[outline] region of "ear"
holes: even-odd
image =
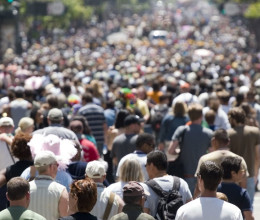
[[[8,194],[8,192],[6,192],[6,197],[9,202],[10,200]]]
[[[30,200],[30,192],[28,191],[25,196],[26,196],[26,200]]]

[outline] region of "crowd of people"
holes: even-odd
[[[93,24],[61,36],[50,38],[42,36],[38,42],[23,45],[24,51],[20,57],[8,49],[0,66],[0,114],[0,144],[1,148],[0,165],[0,219],[20,219],[29,219],[113,219],[247,219],[253,219],[252,206],[257,187],[260,157],[260,54],[255,50],[254,36],[248,31],[241,18],[233,19],[219,13],[215,6],[202,1],[178,1],[174,4],[157,2],[153,11],[139,15],[112,15],[105,21]],[[127,35],[127,40],[120,38],[120,34],[110,43],[106,35],[119,31]],[[154,29],[162,29],[167,31],[165,36],[148,35]],[[170,199],[166,203],[162,198],[167,194]]]

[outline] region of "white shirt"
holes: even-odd
[[[224,201],[217,198],[209,197],[200,197],[184,205],[178,209],[175,220],[243,220],[243,218],[240,209],[234,205],[230,203]]]

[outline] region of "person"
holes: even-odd
[[[247,165],[243,157],[241,157],[235,153],[231,152],[228,146],[230,141],[227,131],[223,129],[219,129],[215,131],[211,140],[211,146],[212,152],[209,153],[202,156],[199,160],[195,174],[196,175],[199,171],[199,169],[202,163],[206,161],[212,161],[219,165],[220,166],[223,159],[230,156],[235,157],[240,157],[242,161],[242,165],[246,175],[241,179],[240,185],[245,188],[246,188],[246,177],[248,173]],[[198,197],[199,191],[198,186],[197,184],[195,190],[194,194],[194,198]]]
[[[32,133],[34,130],[34,120],[32,118],[28,117],[24,117],[22,118],[21,118],[18,124],[18,128],[15,130],[15,134],[19,133],[20,132],[31,134],[32,134]]]
[[[12,144],[13,138],[12,131],[13,133],[14,127],[14,123],[11,117],[2,117],[0,120],[0,145],[1,149],[0,160],[0,170],[4,170],[7,166],[9,166],[13,165],[16,161],[16,160],[11,153],[10,145]],[[0,188],[0,210],[2,210],[6,208],[6,206],[7,200],[5,195],[6,193],[6,185]]]
[[[119,172],[123,163],[128,159],[134,158],[137,159],[141,166],[143,174],[145,180],[148,180],[148,175],[145,168],[147,157],[146,157],[148,153],[154,150],[155,146],[155,140],[153,136],[153,135],[146,133],[141,133],[143,134],[139,134],[137,139],[136,142],[136,150],[132,153],[128,154],[125,156],[120,160],[118,165],[117,168],[116,176],[118,177],[119,176]]]
[[[223,170],[223,179],[219,186],[218,187],[217,191],[220,192],[224,193],[227,197],[229,202],[235,205],[240,209],[245,220],[252,220],[254,219],[252,211],[252,204],[251,204],[249,196],[246,190],[238,185],[239,181],[240,182],[244,175],[245,171],[242,165],[242,159],[238,157],[227,157],[222,160],[221,166]]]
[[[216,96],[211,96],[208,101],[208,106],[203,108],[203,113],[204,117],[205,115],[211,108],[215,113],[216,114],[214,122],[215,128],[216,129],[222,128],[226,130],[230,128],[231,127],[229,122],[228,119],[227,115],[223,109],[222,109],[220,105],[220,101],[218,97]]]
[[[167,192],[171,190],[173,186],[174,180],[173,176],[167,174],[167,158],[165,153],[161,151],[157,150],[150,152],[147,156],[147,161],[146,168],[149,178],[155,180],[163,190]],[[160,198],[149,186],[145,184],[141,184],[147,192],[148,191],[150,195],[148,196],[146,201],[144,205],[144,211],[149,214],[153,216],[156,216],[157,206]],[[179,178],[180,179],[180,183],[179,192],[182,197],[183,203],[184,203],[188,202],[192,200],[192,196],[190,191],[188,185],[183,179]]]
[[[82,97],[82,105],[83,105],[78,111],[78,115],[80,115],[84,116],[87,120],[95,138],[97,143],[97,147],[100,155],[101,157],[103,154],[103,147],[105,143],[106,145],[106,140],[105,140],[107,128],[106,120],[104,114],[104,109],[100,106],[97,105],[93,103],[93,97],[91,93],[84,93]]]
[[[143,182],[144,180],[144,178],[141,166],[139,162],[136,158],[129,158],[127,159],[126,159],[120,168],[119,173],[118,180],[117,182],[112,184],[107,187],[108,189],[109,190],[115,193],[121,197],[122,199],[123,197],[123,189],[124,185],[131,181]]]
[[[0,183],[1,191],[6,192],[6,183],[11,179],[14,177],[20,176],[23,171],[28,167],[34,164],[33,163],[33,162],[31,153],[30,148],[27,143],[31,140],[31,135],[20,133],[15,136],[11,146],[11,151],[12,155],[18,159],[18,161],[12,165],[8,166],[0,171]],[[1,204],[6,205],[4,206],[8,205],[8,201],[4,198],[2,199],[1,200]]]
[[[176,151],[177,147],[180,146],[180,150],[179,159],[182,164],[183,168],[183,176],[185,180],[188,184],[191,192],[194,192],[195,187],[196,183],[196,179],[194,176],[196,167],[200,157],[206,153],[211,144],[211,139],[213,132],[209,129],[201,126],[203,116],[202,111],[202,106],[199,104],[190,104],[188,110],[188,114],[191,121],[191,125],[187,126],[181,126],[177,128],[172,137],[172,140],[169,147],[168,152],[171,154],[177,154]]]
[[[106,189],[103,183],[106,178],[106,170],[105,163],[100,161],[92,161],[87,164],[86,171],[86,176],[92,179],[96,183],[97,187],[97,201],[90,213],[95,216],[100,220],[109,219],[116,214],[122,211],[123,203],[119,196],[116,195],[112,192]],[[109,207],[111,208],[106,208]]]
[[[172,113],[165,116],[162,121],[159,138],[159,142],[158,149],[162,150],[166,153],[169,165],[168,168],[168,172],[169,174],[173,174],[172,170],[174,169],[173,165],[173,161],[176,159],[176,155],[172,155],[168,153],[168,150],[171,139],[175,131],[179,126],[184,125],[188,122],[188,118],[186,115],[188,109],[186,103],[184,102],[176,102],[172,108]]]
[[[58,171],[56,175],[55,180],[59,183],[65,186],[69,192],[69,185],[72,183],[72,179],[70,175],[65,171],[71,160],[77,153],[77,149],[75,148],[74,143],[72,140],[64,139],[60,139],[58,136],[50,134],[46,136],[39,134],[34,134],[32,138],[28,144],[30,147],[32,153],[33,159],[39,152],[44,151],[50,151],[54,153],[59,161],[59,166]],[[34,179],[39,174],[33,165],[24,170],[22,174],[21,175],[24,179],[30,180]]]
[[[28,117],[32,108],[32,104],[26,100],[24,98],[24,88],[20,86],[18,86],[14,88],[15,99],[5,106],[3,112],[5,112],[13,119],[14,123],[14,127],[17,128],[18,126],[19,120],[24,117]]]
[[[218,186],[222,179],[223,173],[220,167],[215,163],[211,161],[206,161],[201,164],[200,169],[198,175],[198,182],[201,193],[201,197],[198,198],[184,205],[178,209],[175,220],[202,220],[206,219],[217,220],[243,220],[242,215],[240,209],[234,205],[223,200],[218,199],[216,196]]]
[[[145,193],[143,188],[138,182],[134,181],[131,181],[123,187],[123,199],[125,203],[122,212],[112,217],[111,220],[133,220],[131,219],[138,220],[154,220],[154,218],[146,213],[143,212],[143,208],[145,200],[147,195]]]
[[[71,130],[64,127],[62,127],[63,115],[62,111],[60,109],[56,108],[51,108],[53,109],[49,110],[48,115],[47,117],[49,126],[42,129],[37,130],[32,133],[35,134],[41,134],[45,135],[52,134],[64,139],[68,139],[78,141],[78,139],[74,132],[71,131]]]
[[[97,217],[93,216],[90,212],[93,208],[97,200],[97,187],[95,183],[92,179],[88,178],[83,179],[75,181],[71,184],[69,196],[69,210],[72,214],[69,216],[59,218],[59,220],[97,220]]]
[[[56,220],[60,217],[68,216],[68,193],[65,187],[54,180],[56,176],[59,164],[58,165],[57,159],[53,152],[49,151],[40,151],[36,156],[34,160],[34,165],[40,174],[34,180],[29,182],[30,186],[30,190],[31,200],[29,207],[32,210],[42,215],[49,220]]]
[[[83,153],[83,157],[84,161],[89,162],[94,160],[98,160],[100,157],[98,151],[96,147],[92,142],[85,138],[84,134],[83,133],[84,126],[81,120],[74,119],[70,121],[70,123],[69,128],[76,134],[82,147]],[[78,117],[80,117],[79,115]]]
[[[117,166],[122,157],[123,157],[128,154],[134,152],[136,149],[136,140],[141,129],[141,122],[143,122],[143,119],[136,115],[128,115],[124,120],[125,131],[123,134],[119,135],[114,139],[112,147],[111,156],[113,160],[113,164]]]
[[[252,205],[253,201],[255,192],[255,183],[258,177],[259,161],[260,135],[259,128],[245,125],[245,114],[241,107],[233,107],[228,113],[229,120],[232,127],[228,132],[230,139],[230,150],[235,153],[244,158],[247,164],[248,168],[249,175],[247,178],[247,190],[249,194]]]
[[[7,191],[6,196],[8,200],[10,203],[10,207],[9,207],[4,210],[0,212],[0,219],[5,220],[26,220],[30,219],[45,220],[47,219],[37,213],[27,209],[29,205],[30,201],[30,187],[28,182],[24,179],[20,177],[14,177],[8,182],[7,187]]]

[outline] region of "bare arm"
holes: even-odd
[[[118,204],[119,202],[118,213],[122,212],[123,206],[125,205],[123,200],[120,198],[122,197],[116,196],[117,198]]]
[[[255,179],[255,183],[257,181],[259,169],[259,164],[260,160],[259,155],[260,145],[256,145],[255,150],[255,162],[254,167],[255,165],[255,173],[254,175]]]
[[[59,202],[58,209],[59,209],[59,213],[60,217],[68,216],[69,200],[69,198],[68,193],[66,189],[65,188],[62,192]]]
[[[0,173],[0,187],[4,186],[6,183],[6,179],[5,175],[6,173],[6,169],[5,168],[1,170]]]
[[[245,218],[245,220],[254,220],[253,214],[252,211],[243,211],[243,214]]]
[[[143,211],[148,214],[150,214],[150,209],[148,208],[143,208]]]
[[[170,154],[174,154],[172,155],[178,154],[176,151],[177,148],[179,144],[180,143],[176,140],[172,140],[170,143],[168,150],[169,155]]]

